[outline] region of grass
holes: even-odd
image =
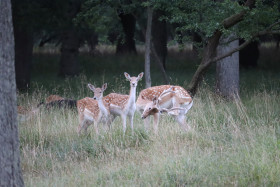
[[[241,70],[241,101],[227,102],[215,95],[212,91],[214,73],[212,68],[194,100],[193,108],[189,111],[187,121],[194,130],[185,134],[170,116],[162,116],[157,137],[150,131],[144,131],[143,122],[138,112],[135,117],[135,132],[133,136],[129,127],[124,137],[121,122],[119,118],[114,121],[112,129],[108,130],[100,125],[101,131],[99,136],[95,135],[93,126],[89,127],[89,135],[77,136],[78,117],[76,111],[62,110],[55,109],[51,111],[41,110],[38,115],[27,121],[19,123],[19,127],[21,147],[21,162],[26,186],[280,186],[280,180],[280,107],[279,76],[275,70],[261,69],[247,71]],[[99,86],[104,82],[109,82],[109,87],[106,94],[113,90],[122,93],[128,93],[128,85],[116,63],[123,61],[123,69],[132,74],[138,74],[141,70],[141,57],[114,57],[112,63],[112,56],[96,57],[81,56],[81,59],[85,59],[82,66],[87,67],[82,75],[73,79],[57,79],[51,69],[45,75],[44,79],[40,77],[40,65],[35,63],[33,78],[36,82],[29,93],[18,93],[18,103],[27,106],[35,106],[47,96],[52,93],[57,93],[67,97],[78,99],[92,94],[86,87],[86,83],[91,82]],[[185,63],[182,55],[176,55],[181,57],[169,56],[168,63],[173,83],[186,86],[196,66],[194,58],[190,63]],[[34,60],[47,60],[41,64],[54,69],[57,56],[43,56],[37,55]],[[160,74],[154,73],[154,84],[160,81]],[[92,65],[100,62],[104,63],[104,72],[97,70],[103,66]],[[136,65],[126,64],[134,59]],[[138,91],[143,87],[143,81],[139,86]],[[92,75],[88,71],[92,67]],[[49,58],[55,60],[47,62]],[[112,69],[105,69],[112,65]],[[50,63],[49,67],[44,63]]]

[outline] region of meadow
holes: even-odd
[[[78,116],[76,110],[64,110],[54,109],[50,111],[42,110],[30,120],[19,122],[21,161],[24,179],[26,186],[280,186],[280,76],[279,71],[280,51],[268,46],[262,46],[261,55],[259,61],[259,68],[251,70],[240,70],[240,100],[227,101],[216,95],[213,88],[215,83],[215,66],[210,68],[194,100],[194,105],[187,115],[187,123],[192,127],[192,131],[186,133],[182,132],[178,124],[169,116],[165,115],[161,118],[158,135],[154,135],[152,129],[145,131],[143,121],[137,112],[134,120],[135,128],[134,135],[129,127],[124,137],[120,118],[115,120],[110,130],[100,125],[101,130],[100,135],[96,135],[93,126],[89,126],[89,135],[78,136],[76,131],[78,126]],[[144,70],[144,58],[142,54],[131,56],[116,56],[110,53],[102,52],[94,56],[84,54],[80,55],[81,68],[82,72],[79,77],[63,79],[57,77],[59,55],[55,52],[35,53],[33,60],[32,83],[30,90],[26,93],[18,93],[18,104],[28,107],[34,107],[50,94],[56,94],[77,100],[92,95],[91,91],[86,87],[89,82],[97,86],[107,82],[109,86],[104,95],[114,92],[129,94],[129,83],[124,79],[124,70],[132,75],[137,75]],[[174,51],[170,50],[167,62],[168,75],[172,78],[171,83],[186,87],[192,76],[198,64],[199,60],[192,54],[187,51]],[[156,65],[152,65],[152,85],[158,85],[163,84],[160,73],[156,69]],[[142,79],[137,88],[138,92],[145,87]]]

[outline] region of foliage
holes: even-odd
[[[82,5],[82,9],[74,20],[75,24],[80,25],[83,27],[91,29],[94,32],[99,35],[99,40],[106,42],[107,40],[108,35],[111,30],[114,29],[118,30],[118,32],[122,29],[120,28],[119,24],[115,10],[103,1],[97,0],[89,0],[91,1],[87,1]]]
[[[206,44],[208,38],[211,37],[216,30],[222,30],[226,37],[232,33],[236,33],[236,37],[241,38],[248,39],[254,34],[259,31],[263,30],[278,20],[280,16],[279,9],[279,2],[275,0],[268,3],[262,0],[257,0],[254,7],[245,17],[243,21],[242,21],[234,27],[227,29],[223,28],[222,24],[225,19],[244,10],[249,8],[244,7],[241,2],[228,0],[220,1],[212,1],[204,0],[200,1],[192,0],[185,1],[181,0],[168,1],[164,0],[157,1],[152,1],[155,9],[164,9],[168,15],[162,18],[178,26],[177,31],[183,35],[188,35],[188,33],[195,32],[199,34],[202,38]],[[188,40],[187,36],[184,38]]]

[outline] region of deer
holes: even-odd
[[[76,107],[76,101],[71,99],[66,99],[60,96],[56,95],[49,95],[45,100],[45,102],[42,102],[37,105],[38,106],[30,109],[29,109],[23,106],[17,106],[18,115],[19,117],[19,121],[23,122],[32,118],[39,112],[41,108],[45,108],[45,109],[49,110],[52,108],[63,108],[68,109]]]
[[[148,117],[152,115],[154,118],[154,133],[157,134],[160,114],[167,112],[170,116],[171,114],[179,124],[181,128],[185,131],[190,130],[190,126],[187,125],[185,120],[187,112],[189,111],[193,104],[192,96],[183,88],[179,86],[165,85],[160,86],[156,86],[145,89],[141,91],[138,98],[136,102],[137,110],[142,114],[141,116],[144,121],[145,129],[147,129],[149,124],[149,119]]]
[[[95,88],[92,84],[88,84],[89,89],[93,91],[94,95],[93,98],[87,97],[77,101],[77,106],[79,118],[79,124],[77,132],[80,136],[82,130],[86,131],[85,132],[86,134],[88,126],[92,124],[90,123],[94,123],[94,127],[97,135],[98,133],[99,135],[98,124],[102,122],[109,123],[110,123],[110,115],[109,106],[107,102],[106,101],[106,97],[103,97],[103,93],[107,88],[107,83],[104,83],[101,88]]]
[[[45,99],[46,103],[50,103],[54,101],[62,100],[66,99],[58,95],[51,95],[49,96]]]
[[[42,107],[43,107],[48,110],[52,108],[67,109],[76,109],[77,101],[72,99],[64,98],[58,95],[49,95],[45,100],[45,102],[42,102],[37,105],[37,108]]]
[[[107,98],[105,99],[109,104],[109,108],[110,112],[114,117],[119,116],[122,118],[123,131],[124,135],[126,131],[126,121],[127,117],[129,117],[130,125],[132,130],[132,134],[134,131],[133,122],[134,116],[136,109],[136,102],[135,104],[136,98],[136,90],[138,82],[139,81],[141,80],[144,74],[143,72],[141,73],[136,77],[131,77],[128,73],[124,72],[124,74],[126,78],[130,83],[130,91],[129,95],[125,95],[114,93],[109,94]]]

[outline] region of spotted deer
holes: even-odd
[[[141,73],[136,77],[130,77],[130,75],[129,74],[125,72],[124,74],[126,78],[130,83],[130,91],[129,95],[125,95],[114,93],[109,94],[108,96],[111,96],[105,99],[109,104],[110,113],[115,116],[120,116],[122,119],[123,127],[123,131],[125,134],[126,130],[126,121],[127,117],[129,117],[130,125],[133,133],[133,120],[136,107],[135,100],[136,102],[136,90],[138,82],[139,81],[141,80],[144,74],[143,72]]]
[[[141,116],[144,120],[145,128],[147,129],[149,124],[149,120],[148,116],[152,115],[154,118],[154,132],[157,133],[160,113],[166,112],[174,117],[179,124],[183,130],[189,130],[190,128],[186,123],[185,118],[186,120],[186,115],[188,111],[192,106],[193,102],[192,98],[188,92],[183,88],[179,86],[166,85],[157,86],[148,88],[141,91],[138,98],[136,102],[137,110],[141,112],[143,116]]]
[[[101,87],[103,88],[96,88],[92,85],[88,83],[88,87],[92,90],[94,94],[94,98],[87,97],[83,99],[77,101],[77,106],[79,118],[78,134],[80,135],[82,130],[86,131],[87,133],[87,129],[93,122],[96,134],[99,134],[98,125],[99,123],[104,122],[108,124],[110,120],[110,115],[109,106],[107,102],[106,104],[106,97],[103,97],[103,93],[106,89],[107,87],[107,83],[106,83]]]

